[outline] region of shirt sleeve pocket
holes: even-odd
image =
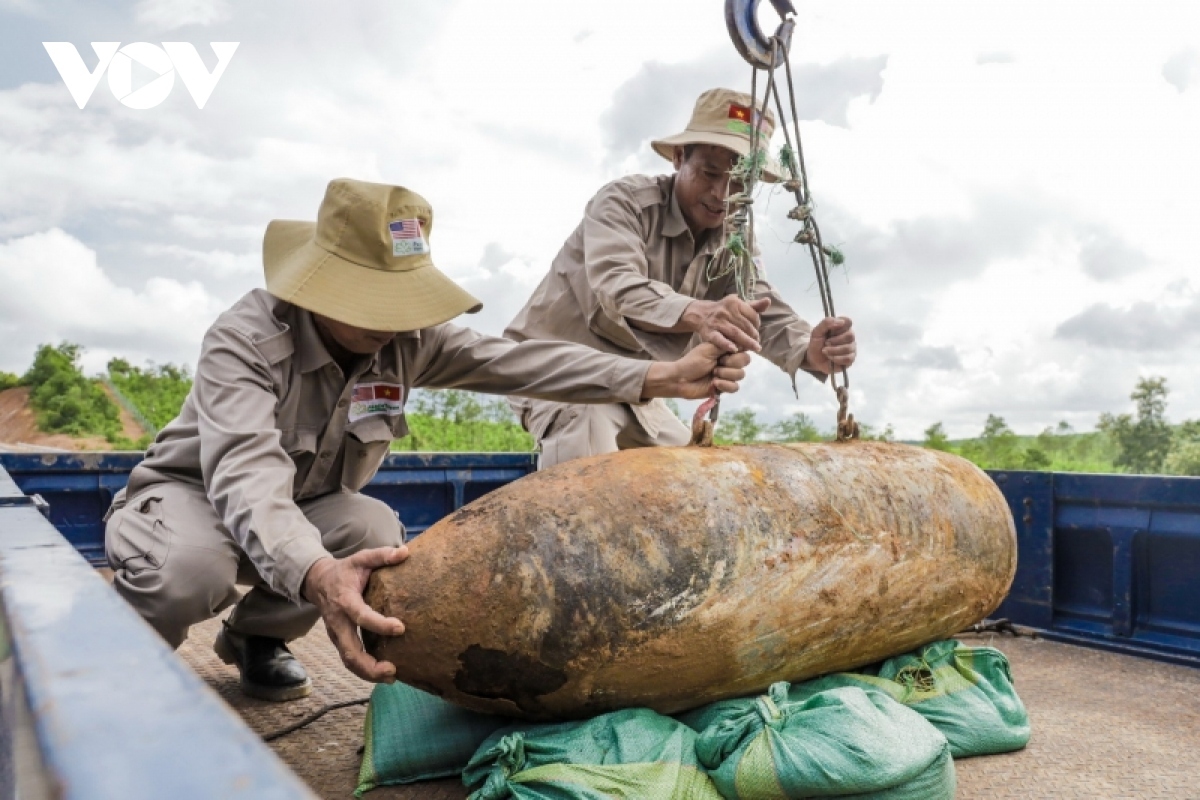
[[[364,444],[369,444],[386,441],[390,442],[393,438],[397,438],[396,430],[401,429],[407,434],[407,427],[404,421],[404,414],[398,414],[385,419],[383,415],[375,415],[363,418],[349,425],[346,430],[354,439]]]
[[[550,401],[533,401],[523,408],[523,412],[520,417],[520,422],[527,432],[534,438],[535,442],[541,442],[546,436],[559,416],[565,409],[569,408],[568,404],[559,403]]]

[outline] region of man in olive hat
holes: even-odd
[[[394,439],[407,435],[403,406],[413,387],[444,387],[582,403],[637,403],[654,397],[704,397],[712,388],[735,392],[748,356],[727,356],[713,346],[671,363],[656,364],[604,354],[581,345],[549,341],[518,343],[455,326],[447,321],[482,304],[435,268],[429,251],[433,211],[421,196],[400,187],[340,179],[330,183],[315,222],[273,221],[263,239],[266,290],[253,290],[217,319],[204,337],[194,383],[179,416],[162,430],[107,516],[106,551],[117,591],[175,648],[191,626],[234,606],[213,647],[224,660],[239,667],[244,692],[270,701],[303,697],[312,690],[307,674],[285,643],[306,633],[321,617],[347,668],[369,681],[392,680],[394,665],[374,660],[363,648],[359,628],[385,635],[401,635],[403,622],[382,616],[366,605],[361,594],[373,569],[405,560],[403,527],[388,505],[358,493],[376,472]],[[242,598],[237,583],[253,586]]]
[[[751,135],[759,121],[748,95],[725,89],[712,89],[700,95],[687,128],[678,135],[652,142],[653,150],[674,164],[675,175],[626,177],[606,185],[588,202],[582,222],[565,242],[548,273],[503,335],[517,341],[551,340],[576,342],[607,352],[660,361],[674,360],[703,342],[729,353],[758,352],[794,378],[801,369],[823,380],[830,372],[853,364],[856,352],[855,334],[847,317],[825,318],[813,328],[800,318],[765,280],[757,280],[750,303],[739,299],[731,276],[709,280],[708,261],[720,245],[728,195],[743,188],[730,182],[729,171],[751,148]],[[573,458],[633,447],[687,444],[691,432],[660,400],[645,404],[580,405],[549,400],[510,399],[525,428],[539,441],[543,468]],[[762,178],[770,183],[779,181],[780,167],[768,157]],[[768,109],[761,128],[764,144],[770,140],[775,120]]]

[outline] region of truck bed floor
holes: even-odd
[[[1200,670],[1041,640],[984,634],[963,637],[964,641],[995,645],[1010,657],[1018,691],[1029,711],[1034,736],[1026,749],[1018,753],[956,761],[959,798],[1008,798],[1167,798],[1185,800],[1200,798]],[[216,620],[195,627],[179,653],[259,734],[278,731],[329,704],[368,697],[370,685],[345,672],[321,626],[291,646],[313,677],[314,693],[307,699],[278,705],[245,698],[238,691],[236,670],[221,663],[210,649],[219,624]],[[365,705],[330,712],[311,725],[274,741],[273,748],[321,798],[349,798],[356,784]],[[459,800],[467,795],[457,779],[401,787],[384,787],[367,794],[368,800]]]

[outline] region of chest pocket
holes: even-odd
[[[290,428],[281,430],[280,439],[281,446],[295,465],[295,473],[293,489],[293,496],[297,496],[314,462],[318,445],[318,431],[307,428]]]
[[[708,277],[711,262],[714,254],[707,249],[695,256],[687,266],[679,293],[695,298],[711,300],[718,300],[726,294],[725,288],[731,281],[731,276],[727,275],[719,278],[714,282],[710,284]]]
[[[311,454],[316,452],[318,435],[315,430],[300,428],[290,428],[281,431],[281,445],[288,454],[294,458],[306,453]]]
[[[358,491],[370,481],[377,471],[388,451],[393,440],[408,435],[408,428],[405,417],[403,413],[391,416],[375,415],[366,417],[348,425],[346,429],[342,483],[344,487],[352,491]]]

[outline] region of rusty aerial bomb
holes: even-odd
[[[365,595],[372,608],[406,622],[402,637],[366,636],[369,652],[396,664],[398,679],[470,709],[533,719],[579,718],[622,707],[646,706],[667,714],[764,689],[776,681],[802,679],[872,663],[948,636],[986,617],[1006,595],[1016,568],[1016,532],[1005,498],[988,476],[963,458],[932,450],[877,441],[818,444],[638,449],[567,462],[505,486],[448,516],[411,542],[408,562],[374,572]]]

